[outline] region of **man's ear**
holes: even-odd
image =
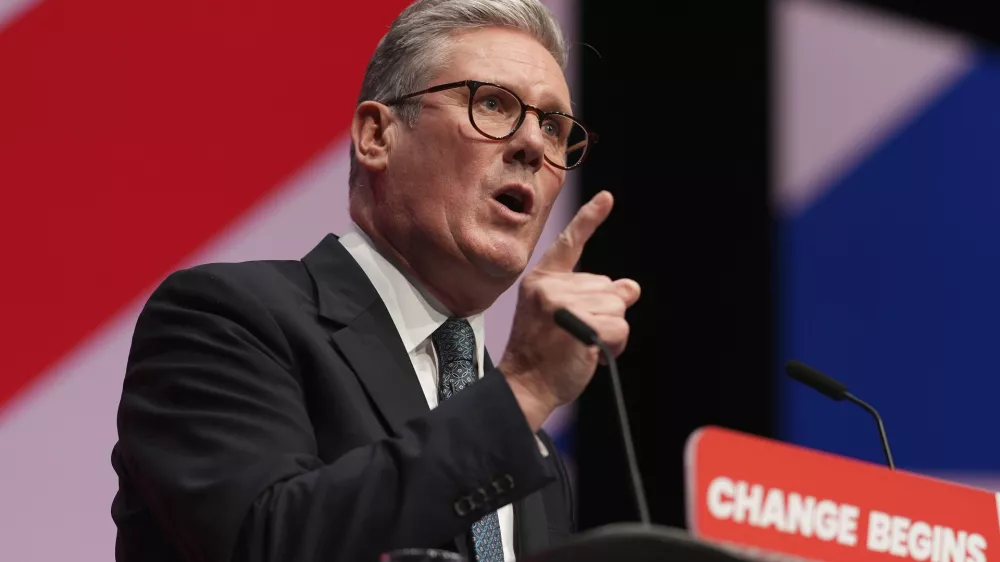
[[[372,171],[383,171],[387,164],[389,151],[392,140],[392,127],[396,124],[395,119],[388,107],[382,104],[371,101],[364,101],[357,107],[352,119],[351,132],[355,157],[358,163],[365,168]]]

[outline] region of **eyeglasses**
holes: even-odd
[[[598,136],[573,117],[562,112],[545,111],[524,103],[514,92],[500,85],[479,81],[467,80],[439,85],[388,101],[385,105],[394,105],[416,96],[463,87],[469,88],[468,114],[471,124],[481,134],[493,140],[503,140],[512,136],[524,122],[529,110],[537,115],[545,143],[544,157],[551,165],[564,170],[573,169],[581,165],[589,153],[592,145],[596,144]]]

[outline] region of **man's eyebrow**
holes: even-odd
[[[544,111],[555,111],[573,116],[572,105],[572,101],[570,102],[570,106],[567,106],[555,96],[551,93],[547,93],[542,95],[540,106]]]
[[[555,109],[551,111],[556,111],[573,116],[572,101],[570,104],[570,108],[557,101],[554,105]]]
[[[542,99],[538,106],[544,111],[553,111],[573,115],[572,104],[571,100],[569,108],[559,100],[551,93],[546,93],[542,95]],[[513,92],[523,100],[523,94],[519,89],[499,80],[491,80],[487,79],[482,81],[502,86]]]

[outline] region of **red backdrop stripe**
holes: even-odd
[[[17,342],[0,370],[0,404],[4,403],[127,303],[140,294],[336,138],[345,133],[368,55],[406,0],[357,3],[316,0],[207,0],[164,2],[47,0],[0,32],[0,188],[0,225],[5,275],[0,276],[3,342]]]

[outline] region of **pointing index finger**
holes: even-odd
[[[601,191],[576,212],[576,214],[554,243],[538,262],[537,268],[552,271],[572,271],[579,260],[585,245],[600,224],[604,222],[609,215],[613,205],[613,197],[608,191]]]

